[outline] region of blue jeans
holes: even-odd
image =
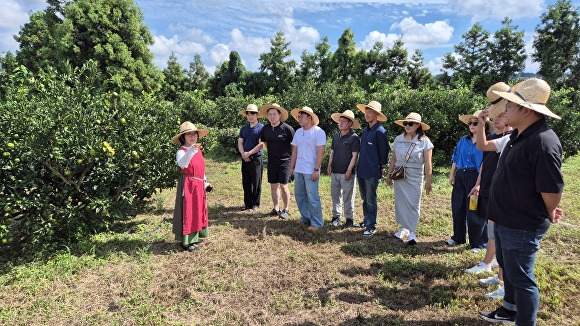
[[[363,222],[365,225],[367,230],[374,229],[376,228],[377,214],[377,196],[378,178],[358,178],[359,187],[361,198],[363,201],[363,212],[364,218]]]
[[[305,223],[309,223],[313,226],[320,228],[323,227],[323,223],[322,210],[318,188],[320,177],[316,181],[312,181],[312,175],[294,172],[294,183],[295,181],[294,191],[296,202],[301,215],[300,222]]]
[[[534,269],[536,253],[540,247],[539,243],[549,228],[535,231],[519,230],[500,225],[496,223],[494,227],[495,231],[496,256],[499,264],[503,269],[503,274],[505,293],[503,303],[503,307],[509,310],[516,311],[516,322],[518,326],[532,325],[536,325],[536,317],[539,306],[540,298],[539,292],[534,275]]]

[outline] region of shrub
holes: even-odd
[[[89,64],[68,74],[44,73],[33,75],[22,66],[13,72],[11,84],[7,86],[6,101],[0,104],[0,144],[6,149],[0,160],[0,206],[3,210],[0,222],[0,236],[10,239],[19,239],[26,246],[40,245],[45,246],[77,240],[90,234],[108,229],[114,222],[133,217],[143,200],[154,194],[156,190],[171,187],[175,184],[177,168],[174,162],[175,149],[169,139],[178,130],[179,122],[172,106],[147,95],[136,97],[128,93],[101,93],[99,88],[94,87],[91,78],[97,68],[93,62]]]

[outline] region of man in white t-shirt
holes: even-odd
[[[318,188],[320,173],[326,142],[326,133],[318,126],[319,120],[317,116],[309,106],[291,110],[292,116],[297,120],[301,127],[295,133],[292,142],[292,153],[289,174],[294,176],[295,184],[294,191],[297,205],[301,215],[300,222],[310,225],[309,230],[317,230],[323,227],[323,221],[322,210]]]

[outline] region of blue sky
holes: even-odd
[[[554,0],[389,0],[385,1],[339,0],[307,0],[303,1],[261,0],[133,0],[144,12],[144,19],[155,39],[155,44],[151,46],[156,66],[165,68],[169,54],[174,53],[184,68],[188,67],[195,53],[199,53],[208,71],[213,72],[216,65],[228,59],[230,51],[238,51],[248,70],[257,71],[259,66],[259,55],[269,51],[270,41],[278,30],[283,31],[292,51],[292,55],[298,62],[302,51],[314,52],[314,45],[327,35],[334,52],[339,38],[346,28],[353,30],[358,49],[370,49],[377,40],[389,48],[401,34],[410,54],[417,48],[424,53],[424,64],[435,74],[440,73],[441,59],[446,53],[454,51],[453,46],[462,41],[461,36],[477,21],[491,33],[499,29],[503,18],[509,16],[520,29],[525,31],[526,53],[531,54],[534,29],[540,22],[540,16]],[[18,46],[13,37],[28,20],[28,12],[46,9],[45,0],[1,0],[0,5],[0,52],[17,50]],[[525,72],[535,72],[538,65],[527,59]],[[574,6],[579,7],[580,0],[572,0]]]

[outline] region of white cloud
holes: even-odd
[[[371,31],[365,38],[361,43],[361,47],[366,50],[371,50],[374,44],[378,42],[383,43],[384,48],[391,48],[396,40],[397,40],[399,36],[395,34],[386,34],[376,31]]]
[[[441,74],[442,64],[442,57],[438,57],[436,58],[428,61],[425,66],[428,68],[432,75],[433,74],[435,76],[439,74]]]
[[[535,49],[533,47],[533,41],[535,37],[535,33],[525,33],[524,38],[528,39],[525,44],[525,51],[527,55],[527,58],[525,62],[525,67],[524,71],[526,72],[530,72],[535,73],[539,70],[539,63],[535,62],[532,62],[532,54],[535,53]]]
[[[386,48],[391,48],[395,41],[402,35],[402,39],[409,53],[413,52],[416,49],[423,49],[440,46],[450,41],[453,35],[454,28],[450,25],[448,21],[436,21],[432,23],[420,24],[411,17],[407,17],[399,22],[392,25],[390,30],[400,30],[401,34],[396,34],[392,33],[386,34],[375,31],[369,33],[361,44],[362,49],[371,49],[375,42],[382,42]]]
[[[150,48],[154,56],[154,62],[157,67],[164,69],[167,65],[168,59],[172,52],[176,56],[178,61],[184,69],[188,69],[189,63],[193,60],[193,56],[196,52],[200,54],[206,52],[205,46],[203,44],[187,41],[182,41],[178,35],[174,35],[169,39],[163,35],[159,36],[155,35],[154,38],[154,43]]]
[[[168,28],[169,32],[172,32],[176,34],[179,34],[184,41],[194,42],[197,43],[210,44],[215,42],[213,38],[205,33],[201,29],[195,28],[188,28],[182,24],[170,24]]]
[[[320,39],[320,35],[318,31],[314,28],[307,26],[296,27],[296,22],[294,18],[290,17],[282,17],[280,24],[280,30],[284,31],[285,38],[287,42],[291,42],[290,47],[296,52],[300,53],[304,49],[308,49],[312,48],[315,43]]]
[[[450,0],[449,3],[453,11],[454,11],[460,15],[472,16],[472,23],[489,19],[501,20],[502,18],[507,17],[514,19],[525,17],[536,17],[540,15],[543,10],[542,6],[544,5],[545,0],[528,0],[524,1],[520,0]]]
[[[228,46],[229,45],[223,44],[216,44],[209,52],[209,61],[210,65],[214,67],[223,62],[229,60],[229,55],[231,51]]]

